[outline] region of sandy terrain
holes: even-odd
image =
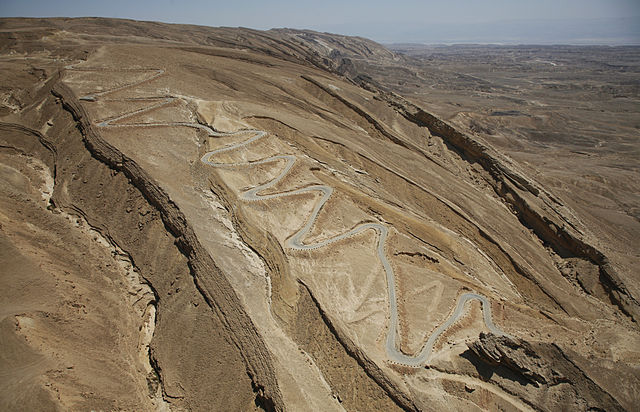
[[[2,340],[6,350],[0,391],[2,404],[11,409],[28,399],[36,409],[153,410],[483,410],[632,409],[640,397],[638,284],[619,244],[604,236],[579,206],[581,194],[566,202],[567,183],[552,184],[551,173],[538,175],[536,164],[510,152],[512,146],[481,138],[466,119],[485,121],[480,110],[454,116],[448,124],[419,107],[425,98],[391,93],[389,67],[406,62],[375,43],[362,39],[286,30],[264,32],[97,19],[2,20],[0,67],[5,76],[2,85],[1,151],[3,272]],[[363,76],[372,61],[380,63],[368,79]]]

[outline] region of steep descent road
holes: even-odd
[[[394,272],[386,256],[385,247],[388,231],[387,227],[378,223],[365,223],[341,234],[317,243],[307,244],[303,241],[314,225],[318,215],[333,193],[333,188],[325,185],[314,185],[284,192],[261,195],[259,193],[274,186],[285,177],[297,160],[294,155],[277,155],[253,161],[232,163],[219,163],[212,160],[215,155],[249,145],[268,134],[260,130],[243,130],[235,132],[220,132],[207,125],[194,122],[172,122],[116,123],[137,115],[163,107],[178,99],[185,99],[184,97],[166,96],[152,96],[146,97],[107,99],[111,101],[159,101],[158,103],[108,119],[96,122],[96,126],[102,128],[145,127],[189,127],[205,131],[211,137],[230,137],[242,134],[253,134],[249,139],[208,152],[201,158],[202,162],[213,167],[248,167],[286,160],[286,165],[274,179],[241,193],[241,199],[248,201],[262,201],[287,196],[292,196],[308,192],[319,192],[323,195],[316,204],[305,224],[285,242],[285,247],[294,250],[311,250],[327,246],[338,241],[368,230],[373,230],[378,233],[377,254],[386,274],[390,321],[386,341],[386,351],[390,361],[407,366],[417,367],[427,363],[433,351],[433,347],[438,338],[463,315],[465,304],[475,299],[481,303],[484,321],[488,329],[496,335],[506,335],[493,322],[491,312],[491,304],[485,296],[475,293],[466,293],[461,295],[454,310],[444,323],[434,330],[420,351],[414,356],[408,356],[400,351],[397,344],[398,328],[398,311]],[[109,94],[125,90],[156,79],[166,72],[162,69],[131,69],[130,72],[150,72],[151,74],[139,81],[81,96],[80,101],[95,102]],[[85,71],[117,71],[127,73],[127,69],[116,70],[97,68],[78,68],[69,65],[66,70]]]
[[[398,333],[398,314],[394,272],[386,256],[385,247],[388,230],[386,226],[378,223],[370,223],[362,224],[348,231],[318,243],[306,244],[303,241],[314,225],[318,215],[324,205],[329,199],[333,191],[330,186],[320,185],[314,185],[290,191],[263,195],[258,194],[262,191],[274,186],[290,171],[296,160],[295,156],[289,155],[279,155],[250,162],[226,163],[220,163],[210,160],[214,155],[248,145],[266,135],[266,132],[258,130],[249,130],[232,133],[221,133],[210,129],[210,136],[231,136],[242,133],[255,133],[252,137],[247,140],[208,152],[201,158],[202,162],[214,167],[225,167],[252,166],[286,160],[286,165],[275,178],[263,184],[242,193],[241,198],[247,201],[266,200],[284,196],[291,196],[307,192],[321,192],[322,196],[315,206],[305,225],[286,241],[286,248],[298,250],[308,250],[320,248],[367,230],[375,230],[378,234],[377,254],[385,270],[387,283],[389,306],[390,323],[386,341],[386,351],[391,361],[408,366],[419,366],[427,362],[432,352],[434,344],[441,335],[463,315],[463,310],[466,303],[472,300],[478,300],[482,305],[484,321],[489,330],[494,334],[503,335],[502,331],[496,327],[492,320],[490,303],[486,297],[476,293],[468,293],[461,295],[454,311],[448,319],[433,332],[419,353],[415,356],[409,356],[399,351],[396,340]]]

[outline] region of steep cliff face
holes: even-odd
[[[3,85],[0,158],[10,200],[2,203],[2,232],[16,245],[38,242],[23,234],[31,219],[43,231],[75,233],[81,229],[55,225],[53,216],[69,216],[86,226],[85,238],[66,245],[70,256],[82,256],[82,241],[92,252],[69,278],[84,287],[73,292],[36,271],[30,275],[44,286],[25,292],[36,303],[23,310],[14,298],[3,310],[2,336],[22,355],[0,361],[18,363],[31,382],[15,396],[3,391],[3,403],[10,406],[27,396],[43,408],[238,410],[321,410],[542,409],[573,408],[630,409],[638,397],[638,308],[636,300],[564,206],[546,189],[494,149],[397,96],[363,82],[356,59],[394,60],[398,57],[368,40],[303,31],[222,29],[98,19],[56,19],[48,20],[4,20],[0,62],[9,76]],[[33,295],[51,287],[72,306],[79,301],[110,326],[89,322],[56,307],[56,320],[28,323],[44,317]],[[41,181],[27,157],[51,174],[50,195],[21,218],[21,201],[40,196]],[[80,335],[61,340],[56,322],[107,335],[91,353]],[[108,353],[110,377],[122,372],[122,384],[99,379],[88,359]],[[78,359],[73,369],[43,347],[55,342],[64,359]],[[607,377],[616,372],[625,378],[626,387],[610,386]],[[109,253],[126,258],[123,268],[110,269]],[[25,257],[36,265],[49,260],[34,252]],[[41,246],[48,255],[59,254],[57,244]],[[16,283],[15,276],[2,275],[6,284]],[[96,293],[91,284],[110,293]]]

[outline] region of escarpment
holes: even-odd
[[[594,293],[593,289],[580,285],[584,291],[605,302],[614,304],[626,315],[637,323],[640,316],[640,304],[638,300],[626,286],[607,256],[594,245],[594,239],[590,239],[577,227],[577,223],[561,202],[537,183],[521,172],[503,156],[499,155],[494,149],[470,134],[455,128],[448,123],[389,89],[389,85],[383,86],[366,74],[367,69],[372,68],[373,59],[368,60],[366,54],[351,55],[362,63],[356,68],[341,74],[362,87],[375,93],[376,97],[411,122],[428,130],[430,134],[442,138],[444,143],[467,163],[480,165],[485,173],[479,173],[479,178],[488,182],[499,196],[509,205],[522,224],[533,231],[566,265],[568,259],[580,259],[588,262],[597,267],[598,272],[597,283],[605,290],[604,294]],[[422,151],[410,142],[392,137],[385,130],[381,131],[398,144],[411,146],[413,150]]]
[[[219,392],[204,389],[216,383],[207,364],[217,358],[229,365],[215,368],[225,376],[223,382],[234,386],[244,381],[247,394],[255,393],[255,403],[267,410],[281,410],[283,406],[270,362],[269,355],[232,289],[208,253],[203,250],[184,216],[157,184],[135,163],[106,142],[94,131],[88,116],[70,89],[63,84],[56,83],[52,92],[72,116],[82,134],[82,141],[92,156],[104,163],[101,173],[109,176],[115,173],[132,185],[125,193],[135,190],[157,211],[138,212],[144,218],[136,223],[123,221],[123,217],[132,216],[129,207],[124,210],[113,209],[107,204],[74,206],[78,201],[73,195],[73,185],[64,181],[64,174],[58,177],[70,198],[59,196],[54,192],[53,201],[61,205],[80,209],[89,220],[96,220],[95,226],[102,226],[118,244],[128,251],[137,265],[150,266],[150,273],[141,272],[158,293],[159,307],[158,318],[163,319],[167,310],[172,312],[165,325],[159,324],[158,332],[166,331],[176,348],[172,349],[152,343],[154,362],[162,375],[164,361],[162,351],[183,369],[174,377],[165,382],[165,394],[171,398],[184,398],[188,406],[226,404],[223,393],[231,388],[222,386]],[[171,245],[175,259],[181,261],[173,271],[165,272],[164,264],[169,263],[170,267],[177,264],[154,259],[145,255],[162,247],[156,243],[163,238]],[[196,342],[187,344],[195,351],[207,353],[206,357],[185,354],[180,337],[186,327],[192,328]],[[181,320],[171,308],[175,305],[188,303],[194,313],[184,314]],[[72,179],[76,181],[100,178],[99,171],[88,171],[89,175],[75,174]],[[63,141],[61,145],[69,144],[68,153],[78,152],[78,135],[75,142]],[[139,240],[130,236],[126,231],[135,226],[143,233]],[[93,194],[83,189],[76,194],[81,201]],[[205,324],[185,324],[193,317],[202,319]],[[116,200],[102,189],[95,196]],[[107,222],[124,222],[120,227],[113,227]],[[238,402],[251,403],[250,394],[249,400],[240,398]],[[154,283],[153,276],[165,275]],[[112,183],[105,186],[119,192]],[[190,382],[194,387],[185,389],[186,382]],[[109,217],[109,209],[119,215]],[[165,226],[169,233],[160,235]],[[211,351],[203,351],[204,347],[212,347]],[[232,371],[236,374],[233,378],[227,375]],[[209,309],[215,316],[206,316]],[[82,163],[76,168],[86,169]],[[132,202],[127,198],[117,201]],[[124,232],[117,236],[118,228]],[[150,222],[156,223],[147,230]],[[168,307],[163,307],[166,298]],[[208,377],[202,380],[203,372]]]
[[[562,205],[554,197],[500,159],[497,153],[491,148],[468,135],[457,130],[445,122],[393,93],[380,93],[380,97],[409,120],[430,130],[432,134],[439,136],[468,162],[480,164],[492,177],[489,181],[497,192],[512,208],[522,223],[533,230],[540,239],[551,247],[557,255],[564,259],[577,257],[591,262],[599,268],[599,281],[606,291],[611,302],[619,307],[621,311],[631,318],[637,323],[640,318],[640,303],[625,286],[605,255],[589,243],[575,226],[570,217],[559,209]]]
[[[149,355],[160,382],[163,397],[172,405],[195,410],[226,409],[244,410],[255,405],[267,410],[280,410],[284,408],[268,353],[230,286],[207,252],[203,251],[183,215],[157,184],[139,166],[105,142],[93,130],[87,115],[72,92],[64,84],[58,83],[60,76],[54,73],[53,80],[42,87],[51,91],[49,96],[43,93],[39,111],[25,111],[20,121],[36,125],[51,124],[46,137],[36,131],[30,132],[34,138],[15,142],[26,152],[43,160],[54,173],[55,184],[51,199],[52,207],[82,216],[92,226],[129,255],[139,274],[153,289],[157,307],[157,318]],[[3,124],[3,128],[31,131],[21,124]],[[224,396],[231,390],[235,393],[232,398]]]
[[[640,396],[638,307],[633,285],[624,283],[584,223],[550,188],[529,176],[529,171],[491,146],[385,89],[362,71],[371,62],[400,65],[399,73],[414,76],[409,61],[366,39],[303,31],[212,28],[103,19],[48,19],[0,21],[13,34],[0,37],[0,65],[10,77],[0,85],[0,188],[6,196],[0,203],[0,242],[9,245],[2,258],[22,270],[5,270],[1,281],[14,293],[0,320],[0,334],[19,355],[0,355],[0,364],[17,366],[8,376],[9,386],[27,382],[15,395],[0,388],[0,405],[16,405],[30,395],[34,408],[156,410],[310,410],[343,411],[398,410],[632,410]]]

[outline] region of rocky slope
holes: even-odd
[[[583,229],[581,220],[515,163],[471,135],[460,131],[366,78],[354,60],[401,61],[399,57],[368,40],[302,31],[212,28],[102,19],[3,19],[1,24],[2,104],[0,131],[4,199],[2,203],[3,281],[2,320],[3,362],[1,405],[10,410],[28,400],[35,409],[206,410],[388,410],[479,409],[531,410],[579,409],[632,410],[640,395],[638,300]],[[411,359],[430,341],[432,349],[418,365],[391,357],[389,331],[395,329],[393,347]]]

